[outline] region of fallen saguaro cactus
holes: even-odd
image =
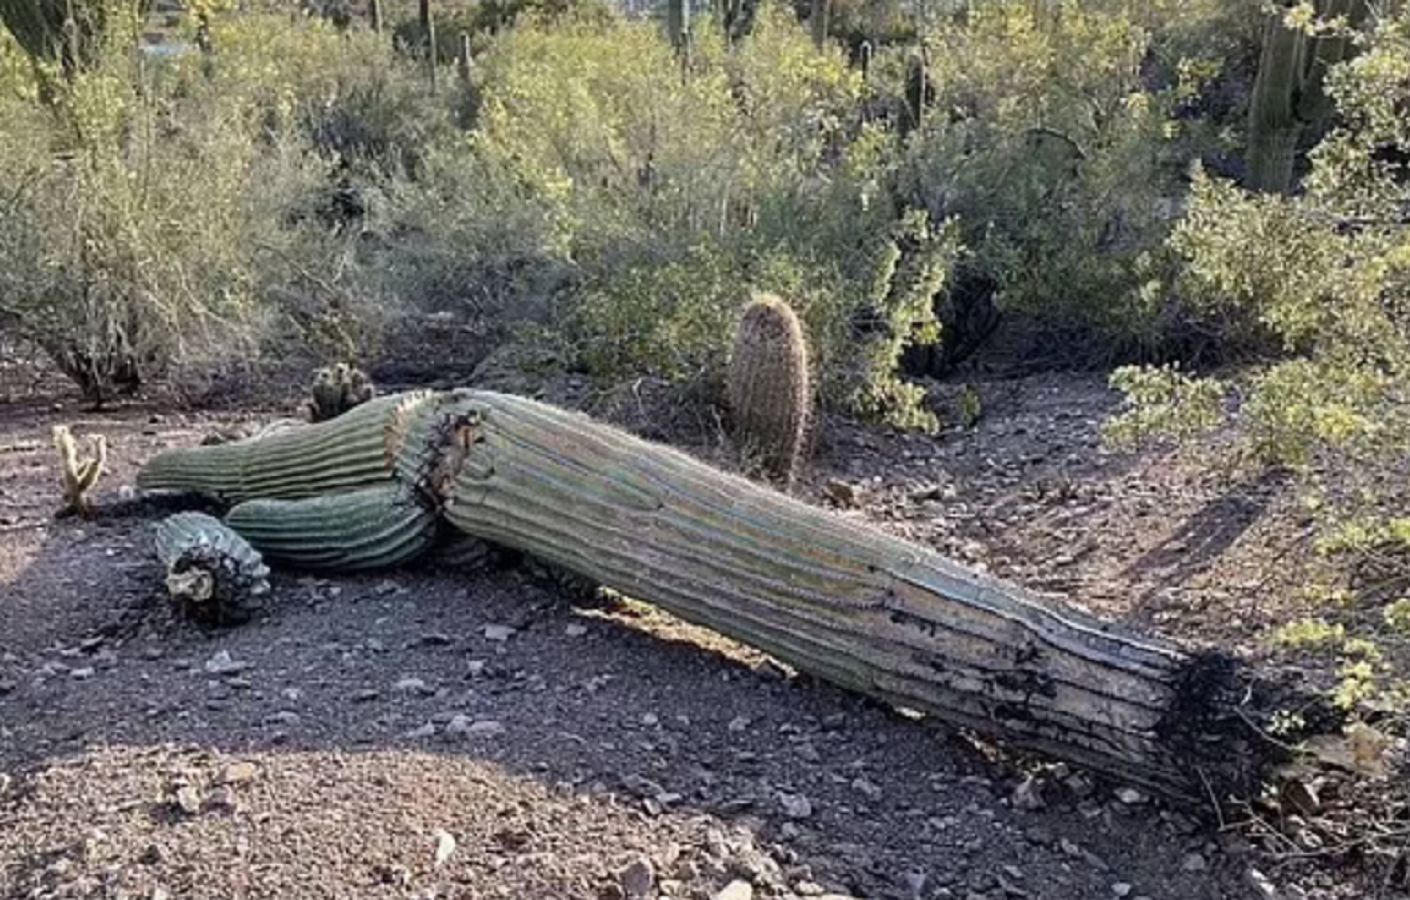
[[[155,537],[156,554],[166,570],[165,582],[172,599],[184,614],[196,620],[212,624],[235,624],[246,621],[254,614],[269,591],[269,570],[256,550],[237,533],[212,516],[197,512],[185,512],[168,517],[157,526]]]
[[[337,566],[336,552],[348,553],[360,564],[408,559],[391,548],[418,546],[425,518],[439,514],[466,534],[526,552],[771,653],[802,671],[1023,748],[1036,750],[1175,795],[1202,796],[1213,786],[1245,784],[1269,763],[1274,747],[1249,726],[1274,710],[1250,705],[1249,681],[1233,658],[1215,654],[1197,655],[1159,639],[1141,636],[959,566],[932,551],[711,468],[683,453],[641,440],[583,416],[515,396],[466,390],[374,400],[331,422],[277,433],[262,440],[158,455],[138,478],[140,486],[184,489],[234,498],[327,494],[306,507],[236,506],[229,523],[252,540],[299,562]],[[369,506],[344,533],[333,527],[331,511],[365,500],[346,491],[369,487],[415,499],[406,506]],[[380,470],[371,451],[378,438],[385,438]],[[376,510],[404,509],[383,521]]]

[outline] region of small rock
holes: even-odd
[[[588,631],[587,627],[581,624],[573,623],[565,626],[565,635],[569,637],[580,637],[586,635]]]
[[[83,681],[93,678],[96,672],[93,667],[74,668],[70,672],[71,679]]]
[[[619,883],[626,897],[630,900],[644,900],[650,896],[655,885],[655,871],[650,861],[645,858],[638,858],[624,868],[619,874]]]
[[[813,807],[810,800],[802,794],[792,794],[784,792],[778,792],[777,799],[784,816],[795,819],[802,819],[810,817],[813,813]]]
[[[1209,867],[1203,855],[1197,852],[1192,852],[1185,855],[1181,862],[1181,870],[1187,872],[1197,872],[1204,871]]]
[[[1244,872],[1244,880],[1258,900],[1278,900],[1279,893],[1276,887],[1266,875],[1256,868],[1250,867]]]
[[[1013,806],[1018,809],[1028,811],[1037,811],[1046,808],[1046,803],[1042,795],[1042,783],[1036,776],[1029,775],[1014,789],[1011,799]]]
[[[1144,793],[1132,787],[1123,787],[1115,790],[1115,795],[1120,802],[1126,805],[1138,805],[1146,803],[1148,798]]]
[[[10,679],[0,678],[0,696],[3,696],[12,693],[18,686],[16,681]]]
[[[187,815],[196,815],[201,809],[201,797],[195,788],[188,785],[178,788],[174,795],[173,803],[179,811]]]
[[[509,640],[515,633],[516,629],[510,626],[499,624],[491,624],[483,627],[482,633],[486,640],[498,642],[504,642]]]
[[[207,673],[218,675],[236,674],[251,668],[250,663],[234,660],[228,650],[221,650],[204,663],[204,668]]]
[[[753,900],[754,892],[752,884],[743,880],[735,880],[728,884],[725,888],[714,894],[712,900]]]
[[[656,713],[647,712],[642,715],[639,722],[646,727],[656,727],[659,723],[659,717]]]
[[[751,721],[748,717],[741,715],[731,720],[728,725],[728,730],[733,733],[742,733],[748,729]]]
[[[254,780],[258,773],[258,768],[254,763],[243,761],[228,764],[222,768],[216,779],[216,784],[227,785],[243,784]]]
[[[455,852],[457,845],[455,838],[448,832],[442,829],[438,829],[432,834],[436,845],[434,855],[434,866],[438,868],[446,863]]]
[[[872,800],[879,799],[882,792],[880,787],[866,778],[858,777],[851,784],[852,788]]]
[[[170,900],[170,894],[164,887],[158,886],[153,888],[152,892],[150,896],[150,900]]]
[[[404,693],[423,693],[427,692],[427,687],[426,682],[422,679],[414,677],[404,677],[396,682],[393,686],[393,690]]]
[[[352,702],[359,703],[363,703],[377,700],[380,696],[380,691],[370,688],[359,690],[352,694],[350,698]]]
[[[432,722],[428,722],[420,726],[407,732],[405,736],[411,739],[422,739],[429,738],[435,735],[436,731],[436,726]]]
[[[503,734],[506,730],[505,726],[500,722],[496,720],[480,720],[472,723],[468,728],[466,733],[471,736],[482,737],[488,737],[497,736]]]
[[[422,644],[428,646],[448,646],[454,642],[453,638],[449,635],[444,633],[434,632],[421,635],[420,639]]]
[[[1113,895],[1119,898],[1126,898],[1132,893],[1133,887],[1130,883],[1122,882],[1118,882],[1111,885],[1111,891]]]
[[[456,714],[450,720],[445,727],[446,734],[456,735],[464,735],[468,733],[472,724],[472,720],[467,716],[463,714]]]

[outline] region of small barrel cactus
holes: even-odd
[[[807,347],[801,324],[792,309],[782,300],[772,295],[758,295],[747,305],[737,328],[728,373],[728,396],[737,443],[748,461],[757,462],[768,476],[787,485],[791,484],[801,456],[810,415],[811,399]]]
[[[59,515],[88,515],[92,509],[87,495],[102,475],[106,462],[107,440],[102,434],[90,437],[91,457],[80,458],[75,439],[69,426],[57,425],[52,430],[52,437],[60,458],[60,475],[63,494],[64,506]]]
[[[375,386],[362,370],[344,363],[317,370],[311,390],[312,397],[309,406],[309,417],[311,422],[320,422],[335,418],[353,408],[372,399],[376,394]]]
[[[233,530],[212,516],[197,512],[185,512],[168,517],[157,526],[155,540],[157,556],[166,570],[165,581],[172,600],[184,615],[207,624],[226,625],[245,622],[256,612],[269,589],[269,570],[256,550]]]

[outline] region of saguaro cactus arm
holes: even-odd
[[[216,624],[234,624],[248,620],[269,590],[269,570],[256,550],[234,531],[212,516],[196,511],[169,516],[157,526],[155,537],[156,554],[166,570],[165,581],[172,599],[185,614],[195,619]]]

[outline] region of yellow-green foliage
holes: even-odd
[[[1129,4],[1031,3],[1026,0],[997,0],[976,5],[965,17],[943,17],[925,33],[931,114],[910,141],[898,178],[902,196],[937,219],[957,216],[975,268],[998,279],[1003,303],[1065,333],[1089,338],[1085,346],[1067,344],[1072,353],[1111,357],[1156,350],[1179,336],[1164,314],[1170,301],[1162,285],[1169,264],[1159,248],[1184,187],[1181,179],[1198,150],[1216,145],[1196,115],[1176,116],[1180,106],[1197,96],[1211,67],[1207,59],[1180,59],[1171,64],[1171,81],[1152,88],[1146,80],[1153,28],[1166,14],[1147,9],[1138,18]],[[899,93],[904,50],[897,49],[877,60],[884,91]]]
[[[441,148],[431,159],[435,178],[447,177],[442,187],[419,187],[399,197],[409,220],[436,228],[447,251],[397,268],[409,290],[426,296],[461,283],[480,307],[552,322],[576,361],[606,378],[654,373],[676,378],[722,375],[738,296],[751,288],[788,296],[814,338],[821,394],[830,403],[898,423],[928,424],[918,399],[895,375],[901,348],[911,340],[936,334],[925,291],[941,281],[955,249],[953,235],[895,207],[882,184],[891,148],[880,129],[855,127],[861,80],[835,48],[819,54],[800,25],[775,10],[762,14],[751,35],[728,52],[717,29],[699,31],[685,78],[675,53],[654,23],[623,21],[522,26],[506,34],[477,60],[478,127],[469,140]]]
[[[1362,55],[1330,71],[1328,82],[1341,122],[1312,153],[1313,167],[1296,198],[1256,196],[1206,175],[1197,175],[1189,210],[1170,241],[1184,263],[1183,288],[1215,317],[1240,318],[1261,328],[1280,343],[1285,355],[1243,383],[1238,411],[1251,450],[1270,465],[1289,466],[1302,475],[1310,506],[1325,528],[1318,549],[1382,571],[1362,588],[1371,600],[1377,599],[1376,585],[1404,585],[1410,524],[1403,514],[1405,465],[1410,443],[1410,228],[1406,226],[1404,169],[1393,161],[1410,147],[1410,122],[1404,114],[1404,98],[1410,90],[1410,7],[1381,20]],[[1347,642],[1340,701],[1350,705],[1385,687],[1386,673],[1375,646],[1359,638]],[[1142,421],[1171,423],[1181,410],[1162,393],[1143,396],[1139,387],[1164,375],[1151,372],[1123,383]],[[1216,382],[1181,380],[1178,391],[1209,400],[1223,392]],[[1293,635],[1329,632],[1300,625]],[[1388,611],[1384,623],[1393,628],[1401,616]]]

